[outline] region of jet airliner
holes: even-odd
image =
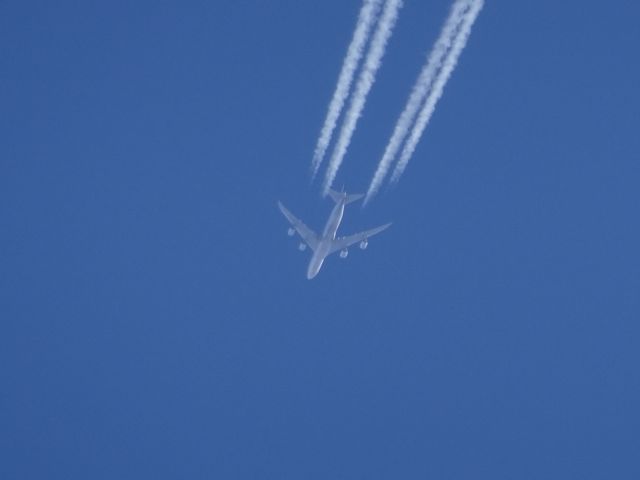
[[[343,217],[345,206],[362,198],[364,194],[350,194],[330,190],[329,194],[335,203],[321,236],[317,234],[291,213],[282,203],[278,202],[279,209],[291,224],[287,235],[292,236],[297,232],[302,240],[299,246],[299,250],[305,250],[307,245],[313,252],[307,271],[307,279],[312,279],[317,275],[326,257],[340,250],[340,258],[346,258],[348,254],[348,247],[360,241],[360,248],[365,249],[368,244],[368,238],[388,228],[392,223],[386,224],[366,231],[343,237],[336,237],[336,233]]]

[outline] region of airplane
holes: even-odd
[[[330,189],[329,194],[335,203],[321,236],[317,234],[296,217],[278,200],[278,207],[291,225],[287,235],[292,236],[297,232],[302,239],[298,249],[304,251],[308,245],[313,252],[307,271],[307,279],[312,279],[317,275],[326,257],[340,250],[340,258],[346,258],[348,254],[348,247],[360,241],[360,248],[364,250],[368,244],[368,238],[383,231],[391,225],[390,223],[365,231],[344,237],[336,237],[337,230],[343,217],[344,209],[346,205],[362,198],[364,194],[348,194],[344,192],[338,192]]]

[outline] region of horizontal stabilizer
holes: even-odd
[[[344,199],[345,199],[345,204],[348,204],[358,200],[364,197],[364,194],[348,194],[345,192],[338,192],[332,189],[329,189],[329,194],[335,203],[338,203]]]

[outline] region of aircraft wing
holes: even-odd
[[[296,217],[287,209],[284,206],[281,202],[278,202],[278,206],[281,211],[306,244],[313,250],[315,251],[317,247],[318,243],[318,236],[313,230],[308,227],[300,220]]]
[[[351,235],[343,237],[339,237],[335,238],[331,245],[331,249],[329,253],[332,253],[341,250],[361,241],[369,238],[376,234],[381,232],[389,227],[392,224],[390,223],[365,231]]]

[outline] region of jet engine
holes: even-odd
[[[292,227],[290,227],[287,232],[288,237],[289,236],[293,236],[295,232],[295,229]]]
[[[343,259],[347,257],[348,255],[348,251],[346,248],[341,250],[339,256]]]
[[[361,241],[359,246],[361,247],[359,248],[363,250],[367,248],[368,244],[368,240],[366,239],[365,239]]]
[[[302,251],[306,250],[307,245],[304,243],[300,243],[298,247],[299,250]]]

